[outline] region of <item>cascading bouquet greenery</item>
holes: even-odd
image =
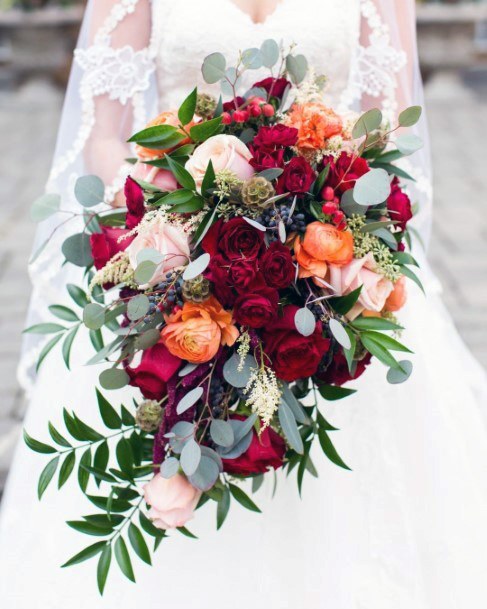
[[[409,378],[412,363],[398,360],[392,353],[409,351],[393,334],[401,330],[393,314],[405,304],[405,277],[420,282],[409,266],[417,264],[407,249],[412,206],[401,182],[411,177],[392,163],[416,150],[421,143],[412,135],[390,136],[399,127],[413,126],[422,112],[418,106],[401,112],[397,126],[385,126],[380,110],[371,110],[360,116],[341,116],[322,102],[322,79],[309,75],[306,59],[268,39],[260,48],[242,52],[237,66],[229,68],[219,52],[206,57],[201,71],[207,84],[221,83],[226,102],[194,89],[176,111],[166,111],[131,139],[136,156],[125,186],[126,210],[103,207],[104,185],[96,176],[79,177],[74,189],[85,219],[84,231],[70,236],[61,248],[67,262],[85,268],[86,287],[67,285],[70,297],[82,311],[55,304],[49,309],[62,323],[39,324],[25,331],[53,335],[40,355],[40,362],[58,342],[67,366],[79,326],[87,326],[96,353],[88,363],[102,365],[99,386],[107,391],[133,385],[142,395],[133,408],[112,406],[98,387],[96,391],[104,431],[92,429],[75,413],[64,410],[65,433],[48,424],[54,446],[24,436],[30,449],[53,456],[39,478],[39,498],[57,472],[60,488],[77,466],[80,487],[99,512],[67,523],[77,531],[102,538],[69,560],[67,566],[98,556],[98,588],[103,592],[113,551],[123,574],[134,580],[129,547],[146,563],[151,563],[150,536],[155,550],[170,528],[191,536],[185,525],[196,508],[209,501],[216,502],[217,528],[223,524],[233,499],[252,511],[260,510],[238,483],[251,477],[254,494],[268,471],[296,469],[299,491],[306,471],[317,476],[309,451],[316,437],[326,457],[340,467],[348,468],[331,443],[333,428],[318,407],[356,392],[342,386],[362,374],[373,356],[388,367],[387,380],[396,384]],[[272,72],[240,97],[237,91],[243,72],[265,66]],[[32,214],[40,220],[60,210],[60,197],[49,194],[36,201]]]

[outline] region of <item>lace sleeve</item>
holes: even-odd
[[[361,15],[360,38],[352,65],[349,85],[344,95],[344,105],[359,111],[365,111],[371,108],[379,107],[387,121],[396,125],[398,112],[412,105],[424,105],[423,87],[419,66],[416,37],[415,0],[360,0],[360,11]],[[425,112],[423,118],[415,127],[415,133],[425,142],[422,150],[405,159],[401,163],[404,170],[414,177],[415,183],[410,187],[418,207],[418,212],[413,225],[424,249],[429,242],[432,214],[432,196],[429,142]]]
[[[152,77],[155,69],[153,49],[151,41],[151,8],[149,0],[96,0],[88,5],[79,43],[74,55],[74,65],[66,100],[55,159],[49,181],[49,187],[58,184],[67,173],[96,173],[107,183],[106,200],[111,203],[120,188],[127,171],[124,160],[131,152],[125,143],[130,134],[147,120],[147,104],[152,86]],[[72,129],[74,115],[79,119],[74,122],[76,130]]]

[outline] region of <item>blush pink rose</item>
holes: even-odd
[[[134,271],[140,262],[138,258],[140,253],[144,250],[148,249],[155,250],[161,254],[162,258],[153,275],[146,285],[140,286],[144,289],[149,286],[153,286],[162,281],[166,273],[177,267],[187,264],[190,253],[190,249],[188,235],[179,227],[171,225],[161,219],[153,223],[138,234],[127,249],[130,263]]]
[[[353,291],[362,286],[362,291],[356,304],[353,308],[347,315],[352,320],[366,310],[379,313],[383,310],[387,300],[394,288],[393,283],[382,275],[375,272],[376,266],[373,256],[370,252],[365,257],[358,259],[354,259],[346,265],[342,266],[330,264],[328,273],[327,280],[333,289],[333,294],[337,296],[343,296]]]
[[[152,184],[164,192],[170,192],[175,190],[179,187],[174,176],[170,171],[151,166],[141,162],[137,162],[132,170],[131,175],[134,179],[144,181]]]
[[[170,529],[184,526],[193,516],[194,511],[202,493],[191,485],[184,475],[178,474],[168,479],[164,478],[158,473],[143,487],[145,500],[151,508],[148,514],[154,525],[160,529]]]
[[[203,179],[210,161],[211,160],[215,173],[228,170],[234,173],[239,179],[244,180],[250,178],[254,174],[254,170],[249,162],[252,158],[252,154],[245,144],[235,136],[231,135],[220,134],[209,138],[203,143],[195,149],[194,153],[185,165],[186,170],[191,174],[195,181],[198,189],[200,189],[202,184]]]

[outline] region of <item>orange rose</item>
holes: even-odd
[[[170,353],[191,363],[197,364],[207,362],[213,358],[221,345],[232,346],[240,334],[237,329],[232,323],[232,312],[225,311],[217,299],[212,296],[205,301],[199,304],[188,302],[178,311],[166,319],[167,324],[161,332],[162,341]]]
[[[395,312],[400,310],[405,304],[407,299],[406,280],[404,276],[401,276],[399,280],[394,284],[394,288],[393,290],[387,299],[385,305],[385,310],[391,312]]]
[[[143,161],[146,160],[151,160],[155,158],[160,158],[180,146],[190,143],[190,138],[185,138],[176,146],[165,149],[151,149],[136,145],[136,154],[139,159]],[[163,125],[179,126],[180,124],[177,111],[173,110],[163,112],[148,124],[146,128]],[[193,121],[185,127],[189,128],[194,125]]]
[[[341,117],[335,113],[332,109],[319,102],[309,102],[307,103],[294,105],[289,112],[286,120],[286,124],[298,129],[298,139],[297,144],[298,148],[305,149],[317,150],[325,148],[327,140],[332,137],[341,134],[343,130],[343,123]]]
[[[301,243],[299,236],[295,241],[294,248],[297,261],[299,265],[299,277],[302,278],[314,276],[324,278],[327,270],[327,262],[339,266],[347,265],[353,259],[353,247],[354,243],[352,234],[348,231],[340,231],[335,226],[317,221],[308,225],[304,239]]]

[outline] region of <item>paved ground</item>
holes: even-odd
[[[455,74],[439,74],[428,84],[427,95],[435,168],[435,188],[436,212],[431,252],[431,260],[444,285],[446,301],[466,341],[487,368],[487,327],[485,316],[487,301],[487,214],[485,196],[487,185],[484,142],[487,132],[486,104],[480,100],[486,94],[487,80],[472,78],[466,84]],[[0,158],[1,191],[0,208],[0,381],[0,484],[9,461],[13,445],[20,429],[24,404],[14,376],[21,341],[20,337],[29,291],[26,268],[34,228],[28,217],[29,204],[42,190],[50,162],[62,95],[45,82],[32,82],[14,93],[0,91],[0,130],[2,141],[13,143]]]

